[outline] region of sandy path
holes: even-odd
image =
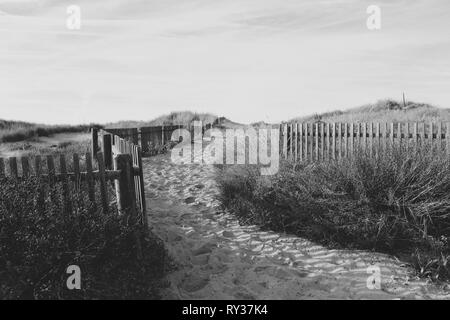
[[[206,165],[175,165],[170,160],[170,155],[166,155],[144,159],[145,177],[150,226],[164,241],[169,251],[180,267],[169,276],[170,287],[165,290],[164,295],[165,299],[397,299],[450,298],[450,292],[444,292],[423,280],[410,279],[410,270],[393,258],[383,254],[360,251],[330,250],[299,237],[262,231],[255,226],[241,226],[233,215],[220,210],[216,196],[218,192],[213,176],[215,167]],[[367,266],[376,265],[381,268],[381,289],[368,290],[366,282],[368,277]]]

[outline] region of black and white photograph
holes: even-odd
[[[143,300],[176,319],[255,317],[272,318],[298,309],[305,300],[450,300],[450,2],[446,0],[0,0],[0,300]]]

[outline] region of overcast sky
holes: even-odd
[[[276,122],[302,115],[352,107],[389,97],[400,99],[404,90],[410,99],[450,108],[450,0],[327,0],[71,0],[0,0],[0,118],[50,123],[106,122],[120,120],[148,120],[169,111],[186,110],[215,113],[239,122],[267,121]],[[78,32],[66,28],[66,7],[72,4],[79,5],[82,11],[82,27]],[[367,7],[372,4],[381,6],[382,29],[370,32],[366,27]]]

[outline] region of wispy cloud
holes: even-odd
[[[450,28],[450,2],[446,0],[385,0],[381,1],[351,0],[331,1],[309,0],[230,0],[224,1],[190,0],[0,0],[0,95],[2,102],[0,117],[49,122],[107,121],[134,118],[152,118],[163,112],[189,108],[223,114],[239,121],[271,120],[276,121],[314,112],[353,106],[386,97],[398,97],[405,90],[411,98],[450,107],[449,77],[450,43],[448,32]],[[83,30],[73,32],[65,28],[66,6],[75,3],[82,7]],[[366,7],[371,4],[379,4],[382,10],[382,30],[374,32],[366,29]],[[78,105],[84,105],[77,112],[66,111]]]

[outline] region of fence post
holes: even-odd
[[[142,137],[142,132],[141,127],[138,127],[137,130],[138,140],[138,144],[141,148],[141,149],[143,148]]]
[[[20,158],[22,159],[21,160],[22,168],[23,177],[28,177],[30,174],[29,160],[28,157],[24,156]]]
[[[95,185],[93,173],[92,155],[90,153],[86,153],[85,163],[86,163],[87,178],[88,192],[89,197],[92,207],[92,211],[96,211],[97,208],[95,200]]]
[[[66,160],[64,154],[60,154],[60,172],[62,177],[63,193],[63,201],[64,215],[66,216],[70,214],[72,210],[70,195],[69,188],[69,179],[67,173]]]
[[[349,144],[348,139],[349,141],[348,132],[348,123],[346,122],[342,125],[344,125],[344,132],[343,130],[344,137],[343,141],[344,149],[344,157],[347,158],[348,158],[349,150],[348,152],[349,146]]]
[[[433,144],[434,146],[433,140],[433,136],[434,128],[433,130],[434,125],[433,127],[433,122],[430,122],[429,130],[429,134],[428,139],[429,137],[430,150],[430,154],[432,157],[433,153]]]
[[[395,141],[394,134],[394,124],[393,121],[390,125],[390,138],[391,144],[390,142],[391,148],[394,148]]]
[[[315,139],[315,160],[318,161],[319,161],[319,123],[316,122],[314,125]]]
[[[287,124],[283,124],[282,127],[283,146],[283,158],[286,159],[287,159]]]
[[[127,210],[130,210],[130,213],[133,220],[136,216],[136,209],[134,191],[134,182],[132,168],[131,156],[128,154],[118,154],[114,159],[114,170],[120,170],[120,178],[115,181],[115,185],[117,202],[118,209],[120,213],[126,213]]]
[[[447,155],[450,156],[450,122],[447,122],[446,125],[446,141],[447,141],[446,145],[447,151]]]
[[[292,123],[291,122],[288,126],[288,151],[289,149],[288,158],[291,160],[293,160],[294,156],[294,143],[295,139],[294,134],[294,124]]]
[[[422,147],[425,146],[425,138],[426,130],[426,126],[424,122],[422,122],[421,125],[422,129],[420,135],[420,142]]]
[[[45,203],[44,190],[41,179],[42,168],[41,165],[41,157],[42,156],[38,155],[35,158],[35,173],[37,178],[38,186],[39,186],[38,191],[37,204],[38,212],[42,214],[44,211],[45,207]],[[0,174],[1,176],[1,171]]]
[[[140,147],[136,150],[138,151],[137,155],[137,159],[139,170],[139,182],[140,186],[139,190],[140,192],[141,204],[142,212],[141,212],[143,220],[144,225],[148,227],[148,224],[146,212],[146,202],[144,184],[143,170],[142,157],[142,151]]]
[[[94,127],[91,129],[92,139],[92,159],[96,159],[96,155],[98,150],[98,129]]]
[[[115,181],[117,202],[118,209],[121,214],[129,214],[129,218],[128,221],[133,225],[137,220],[136,200],[134,190],[134,176],[132,164],[132,159],[130,154],[118,154],[114,159],[114,170],[120,170],[120,178]],[[138,260],[142,260],[143,256],[141,240],[138,233],[135,233],[136,248],[136,252]]]
[[[10,157],[9,159],[10,173],[13,178],[17,180],[18,178],[18,172],[17,161],[15,157]]]
[[[376,127],[376,147],[377,153],[378,155],[381,147],[380,140],[380,124],[381,123],[377,122]]]
[[[105,160],[102,152],[98,152],[100,153],[97,153],[97,157],[99,172],[99,180],[100,184],[101,198],[103,210],[103,213],[106,214],[108,213],[108,205],[107,188],[105,174]]]
[[[332,132],[330,136],[331,138],[332,136],[332,159],[335,160],[336,158],[336,124],[334,121],[332,124]]]
[[[438,126],[437,139],[438,149],[439,155],[442,151],[442,122],[438,122]]]
[[[351,159],[354,155],[354,122],[350,123],[350,139],[349,152],[349,156]]]
[[[338,137],[338,148],[337,146],[338,152],[338,159],[340,159],[342,158],[343,140],[342,123],[338,123],[338,133],[337,131]]]
[[[298,122],[294,123],[294,135],[295,133],[294,142],[295,142],[294,146],[295,162],[299,161],[298,160],[298,128],[299,124],[297,123]]]
[[[321,161],[324,161],[325,159],[325,131],[324,129],[325,127],[323,122],[321,122],[320,125],[320,139],[321,137],[320,146],[320,157]]]
[[[326,160],[329,160],[330,158],[330,141],[331,127],[331,123],[327,123],[326,126],[326,148],[327,152],[326,153]]]
[[[299,157],[300,161],[303,161],[303,123],[299,123]]]
[[[74,153],[73,156],[73,160],[74,178],[74,184],[76,192],[78,192],[80,189],[81,182],[80,177],[80,170],[79,155],[76,153]]]
[[[5,166],[3,158],[0,158],[0,179],[5,177]]]
[[[112,167],[112,139],[111,134],[104,134],[102,137],[102,152],[104,156],[104,164],[106,169],[111,169]]]
[[[308,140],[309,142],[308,131],[309,125],[308,123],[304,123],[305,135],[304,133],[305,139],[304,148],[304,158],[305,162],[309,161],[309,149]]]

